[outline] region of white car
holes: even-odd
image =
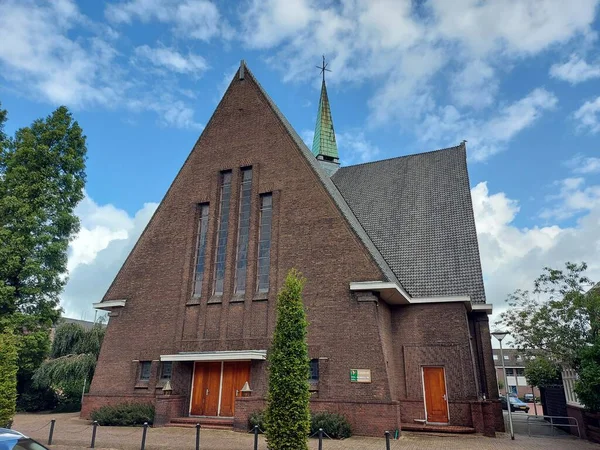
[[[48,448],[34,440],[14,430],[4,428],[0,428],[0,450],[49,450]]]

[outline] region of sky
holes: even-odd
[[[0,0],[0,101],[9,114],[9,134],[66,104],[87,134],[88,151],[86,196],[76,210],[83,226],[69,247],[69,281],[61,299],[66,316],[91,320],[95,316],[91,304],[100,300],[211,116],[242,59],[310,147],[319,98],[320,76],[317,67],[325,54],[331,71],[327,76],[328,92],[343,166],[448,147],[467,141],[469,172],[487,299],[494,307],[493,321],[505,307],[506,295],[518,288],[529,290],[544,266],[559,267],[567,261],[587,261],[591,278],[600,281],[600,77],[599,0],[452,0],[239,0],[125,0],[112,2]]]

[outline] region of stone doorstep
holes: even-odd
[[[467,434],[474,433],[477,431],[473,428],[469,427],[450,425],[437,425],[423,424],[401,423],[401,431],[426,432],[442,433],[455,434]]]

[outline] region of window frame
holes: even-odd
[[[309,382],[311,383],[315,383],[319,382],[320,376],[319,358],[312,358],[309,362],[309,366],[310,370],[309,375]],[[315,377],[315,373],[316,371],[316,375]]]
[[[151,377],[151,373],[152,361],[148,360],[144,360],[146,361],[140,361],[139,369],[138,380],[142,382],[147,382],[149,381]],[[147,378],[144,374],[145,370],[144,369],[147,365]]]
[[[205,280],[206,266],[206,257],[208,241],[208,232],[210,216],[210,204],[208,202],[198,204],[198,221],[196,243],[196,248],[194,264],[194,273],[192,291],[192,297],[198,298],[202,297],[204,278]],[[202,271],[198,272],[199,265],[202,265]],[[199,280],[199,274],[201,277]]]
[[[237,229],[236,258],[233,290],[235,294],[241,295],[245,294],[247,286],[248,264],[248,254],[250,246],[250,229],[252,210],[252,193],[253,171],[252,166],[241,168],[239,195],[238,220]],[[241,257],[243,253],[242,245],[245,245],[245,256]],[[245,174],[249,174],[249,179],[244,179]]]
[[[224,294],[225,282],[225,276],[227,260],[227,248],[228,238],[229,218],[231,206],[231,192],[233,175],[231,170],[225,170],[220,173],[219,204],[219,212],[217,218],[217,230],[214,263],[214,276],[213,281],[212,294],[216,296],[221,296]],[[223,258],[221,262],[219,258]],[[226,213],[225,210],[224,206],[226,206]]]
[[[270,287],[270,261],[272,242],[272,233],[273,229],[272,225],[273,217],[273,195],[271,191],[260,195],[260,202],[257,247],[257,256],[256,260],[257,264],[256,273],[256,294],[268,294]],[[264,239],[263,230],[268,225],[269,230],[268,239]],[[266,288],[261,282],[261,277],[266,279]],[[269,205],[265,205],[265,200],[270,198]],[[268,262],[264,265],[261,264],[261,260]],[[264,222],[266,217],[268,217],[268,224]],[[265,246],[260,245],[266,243]]]
[[[159,375],[160,380],[170,380],[172,379],[173,371],[173,362],[171,361],[162,361],[160,367],[160,377]],[[168,375],[169,376],[165,376],[165,367],[169,365],[170,369]]]

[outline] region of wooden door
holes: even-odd
[[[430,423],[448,423],[448,407],[444,367],[423,367],[423,374],[427,420]]]
[[[193,386],[193,392],[190,413],[194,415],[216,416],[218,413],[218,408],[221,368],[221,362],[209,362],[207,363],[195,363]]]
[[[223,376],[221,400],[220,416],[233,417],[235,412],[235,399],[237,396],[241,396],[241,390],[247,380],[249,382],[250,366],[250,362],[238,361],[240,362],[225,362],[223,369]]]

